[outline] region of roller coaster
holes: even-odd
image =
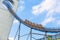
[[[20,27],[20,25],[23,24],[28,27],[31,28],[30,33],[30,40],[32,40],[32,34],[38,34],[36,33],[32,33],[32,29],[39,31],[46,32],[44,33],[46,34],[39,34],[37,35],[42,35],[46,36],[48,34],[45,33],[57,33],[60,32],[60,29],[53,29],[55,28],[51,29],[46,28],[41,24],[37,24],[32,22],[28,20],[27,19],[23,20],[19,17],[18,17],[14,11],[10,6],[7,1],[3,1],[3,3],[8,9],[8,10],[14,17],[15,18],[20,22],[19,29]],[[18,40],[20,40],[20,28],[19,31]],[[11,1],[9,1],[13,3],[15,2]],[[59,33],[59,35],[60,35],[60,34]],[[23,36],[24,36],[24,35],[23,34]],[[27,40],[28,40],[28,39],[27,38]],[[37,40],[37,39],[36,38],[36,40]],[[46,39],[45,38],[45,40],[46,40]]]
[[[33,29],[40,30],[41,30],[45,32],[45,31],[48,32],[60,32],[60,29],[47,29],[43,27],[44,26],[40,24],[36,24],[31,22],[27,20],[23,21],[21,18],[16,15],[16,14],[8,4],[7,2],[3,2],[6,6],[11,14],[20,22],[25,25]]]

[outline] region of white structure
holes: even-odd
[[[8,39],[8,36],[13,22],[13,17],[10,12],[3,6],[3,3],[2,3],[4,0],[0,0],[0,40],[7,40]],[[16,13],[16,10],[18,5],[18,1],[17,0],[13,0],[14,3],[13,5],[13,8]],[[8,0],[11,5],[11,2]],[[5,1],[7,1],[5,0]]]
[[[14,40],[14,38],[9,38],[9,40]]]

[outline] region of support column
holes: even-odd
[[[30,30],[30,40],[32,40],[32,27]]]
[[[47,40],[47,30],[45,33],[45,40]]]
[[[21,26],[20,28],[21,24],[21,23],[20,21],[18,32],[18,40],[20,40],[20,34]]]

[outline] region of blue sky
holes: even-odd
[[[59,0],[54,0],[56,1],[52,0],[20,0],[18,7],[18,9],[16,13],[20,18],[24,20],[24,19],[28,19],[30,21],[38,24],[42,24],[45,28],[60,28],[60,4],[59,6],[60,2]],[[10,37],[14,38],[14,36],[17,30],[19,23],[15,18],[11,31],[10,36]],[[29,30],[30,28],[22,24],[21,25],[21,35],[28,33],[29,33]],[[33,30],[33,32],[39,33],[43,33],[44,35],[44,32],[40,32],[40,31]],[[20,39],[22,40],[26,39],[24,38],[24,37]],[[44,37],[42,36],[40,37],[39,35],[38,38]],[[37,38],[36,34],[35,37]]]

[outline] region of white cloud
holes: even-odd
[[[40,13],[41,13],[46,10],[50,10],[52,7],[52,5],[53,7],[56,2],[52,0],[44,0],[43,2],[37,5],[32,7],[32,9],[33,11],[31,12],[35,13],[35,14],[39,12]],[[36,11],[37,11],[37,12],[36,13]]]
[[[54,14],[53,10],[54,11],[53,9],[49,11],[46,15],[47,19],[48,17],[52,17],[53,13]]]
[[[55,19],[51,17],[50,18],[46,18],[41,24],[45,25],[49,23],[50,22],[54,21]]]
[[[10,37],[9,36],[9,40],[14,40],[14,38]]]
[[[32,12],[34,15],[38,15],[43,13],[45,11],[49,12],[46,14],[46,17],[45,20],[41,23],[45,25],[50,22],[54,20],[55,18],[52,16],[56,13],[60,13],[60,0],[44,0],[43,2],[39,4],[32,7]],[[51,18],[50,19],[50,17],[51,17]]]
[[[22,5],[18,7],[19,11],[23,11],[25,7]]]
[[[44,0],[43,2],[39,4],[32,7],[32,11],[33,9],[32,13],[35,14],[41,13],[46,10],[49,11],[53,10],[51,9],[56,9],[53,11],[60,12],[59,9],[60,11],[60,0]]]
[[[19,23],[19,21],[15,19],[13,22],[14,23]]]
[[[57,23],[57,26],[60,25],[60,19]]]
[[[20,3],[24,4],[24,0],[20,0]]]
[[[24,8],[24,0],[20,0],[18,9],[21,11],[24,10],[25,6]]]
[[[32,12],[34,15],[38,15],[37,12],[38,14],[40,10],[39,9],[40,5],[35,5],[37,6],[32,7]]]

